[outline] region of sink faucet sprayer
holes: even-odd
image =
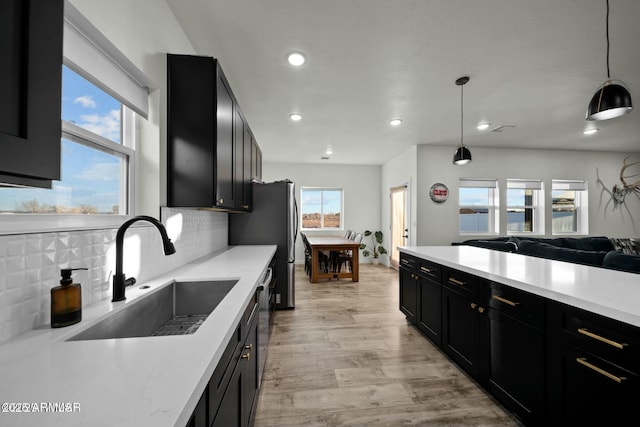
[[[148,216],[136,216],[123,223],[119,228],[116,235],[116,270],[113,279],[113,295],[112,302],[122,301],[126,299],[125,294],[125,287],[135,284],[135,278],[126,279],[123,269],[123,244],[125,231],[134,223],[141,220],[149,222],[157,228],[161,235],[163,243],[164,255],[170,255],[176,252],[175,248],[168,236],[165,228],[159,221],[152,217]]]

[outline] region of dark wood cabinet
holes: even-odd
[[[579,309],[559,303],[549,301],[548,306],[547,398],[549,425],[579,426],[584,425],[628,425],[628,420],[635,419],[637,412],[634,405],[640,393],[640,329],[632,326]]]
[[[435,344],[441,347],[442,340],[441,336],[442,302],[441,269],[439,265],[418,259],[417,262],[417,287],[419,303],[417,309],[417,327]]]
[[[634,402],[640,394],[640,328],[552,300],[505,284],[492,281],[443,265],[401,252],[399,274],[400,296],[400,310],[432,341],[526,426],[542,426],[627,425],[635,416]],[[440,308],[433,301],[440,290],[441,294]],[[437,333],[439,314],[441,331]]]
[[[220,403],[216,412],[212,417],[212,426],[221,427],[248,427],[253,425],[257,401],[258,385],[258,360],[257,333],[259,325],[257,298],[254,304],[250,304],[242,321],[246,337],[241,347],[240,353],[226,369],[233,371],[225,390],[220,399]]]
[[[476,380],[483,383],[483,353],[486,348],[486,327],[487,315],[486,294],[487,282],[481,279],[452,269],[443,268],[442,311],[442,348],[445,353]]]
[[[52,188],[52,180],[60,180],[62,57],[62,43],[64,2],[60,0],[8,0],[0,2],[0,53],[3,58],[3,65],[0,70],[0,145],[2,152],[0,159],[0,185]]]
[[[215,142],[216,156],[215,160],[216,182],[215,206],[221,208],[235,208],[234,187],[235,175],[234,177],[235,158],[234,154],[236,129],[234,127],[235,113],[233,93],[217,61],[216,62],[216,69],[216,137]]]
[[[258,180],[258,181],[262,180],[262,153],[259,147],[254,138],[252,141],[252,165],[251,169],[252,173],[252,178]]]
[[[545,366],[545,335],[544,331],[545,311],[544,299],[522,291],[495,283],[491,283],[489,291],[489,354],[487,370],[487,389],[527,426],[544,425]]]
[[[232,90],[217,60],[210,57],[167,54],[168,80],[167,181],[167,205],[175,207],[196,207],[246,211],[251,210],[251,179],[254,169],[261,168],[261,157],[252,158],[253,150],[260,150],[233,94]]]
[[[415,324],[417,321],[418,299],[418,285],[417,278],[414,272],[416,260],[412,257],[401,254],[399,276],[399,299],[400,311],[404,313],[409,321]]]

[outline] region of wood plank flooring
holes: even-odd
[[[360,281],[334,280],[310,284],[302,266],[296,266],[296,309],[276,313],[256,415],[255,427],[305,426],[310,427],[349,426],[519,426],[517,422],[485,392],[407,322],[398,307],[398,272],[385,267],[366,264],[360,266]]]

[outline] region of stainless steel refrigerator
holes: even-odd
[[[233,213],[229,215],[229,245],[249,245],[272,244],[277,244],[275,273],[276,281],[276,309],[286,309],[295,307],[295,278],[294,273],[295,245],[298,229],[298,217],[294,183],[288,180],[267,183],[252,183],[252,194],[253,202],[252,211],[248,213]]]

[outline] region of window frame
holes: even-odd
[[[544,184],[543,180],[537,179],[516,179],[508,178],[506,184],[505,211],[506,219],[505,223],[506,229],[506,235],[523,236],[544,235],[545,231],[545,223],[544,218],[545,214],[544,197]],[[510,209],[531,209],[532,213],[532,231],[510,231],[509,226],[508,217]],[[509,205],[509,190],[529,190],[533,191],[531,205]]]
[[[581,180],[576,180],[552,179],[551,198],[551,235],[556,236],[589,235],[588,227],[589,223],[588,218],[588,185],[587,181]],[[574,191],[575,218],[576,222],[576,231],[562,232],[554,231],[553,224],[554,202],[553,204],[554,191]]]
[[[3,214],[0,223],[0,235],[8,235],[29,233],[112,228],[119,227],[125,219],[134,215],[136,211],[136,205],[137,157],[135,148],[137,135],[136,128],[137,116],[133,111],[122,104],[122,143],[117,143],[69,122],[61,120],[61,134],[60,145],[64,139],[98,150],[126,157],[125,166],[122,171],[121,183],[122,205],[121,210],[127,212],[126,214],[95,214],[91,215],[71,214],[34,214],[12,213]]]
[[[340,187],[322,187],[304,186],[300,188],[300,231],[344,231],[344,218],[345,220],[344,211],[344,189]],[[303,225],[303,214],[304,216],[303,207],[304,209],[303,200],[303,191],[340,191],[340,227],[329,227],[331,228],[324,227],[324,212],[320,211],[321,217],[321,226],[318,228],[305,228]]]
[[[500,209],[498,179],[480,178],[481,179],[472,178],[460,178],[458,186],[458,232],[460,236],[494,236],[499,235],[499,213]],[[461,230],[460,210],[465,208],[470,209],[479,209],[477,208],[487,209],[488,221],[488,231],[485,232],[475,231],[466,232]],[[462,188],[482,188],[488,190],[489,205],[462,205],[460,198],[460,192]]]

